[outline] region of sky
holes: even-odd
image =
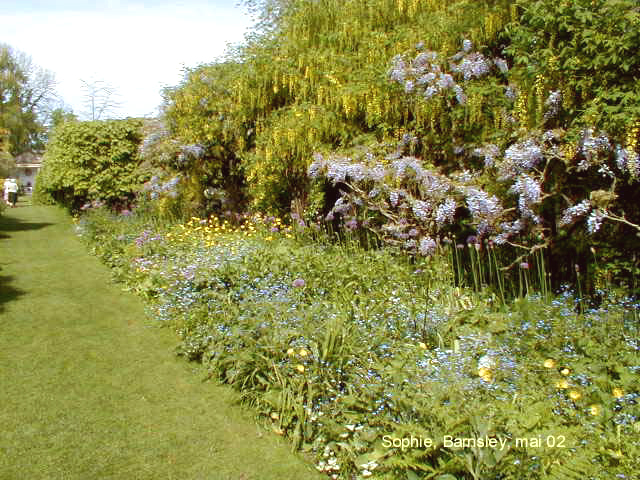
[[[139,0],[135,1],[115,0],[0,0],[0,41],[30,56],[34,64],[53,72],[57,83],[56,90],[66,106],[85,119],[88,112],[82,81],[107,83],[117,94],[117,99],[121,105],[112,117],[116,118],[150,116],[155,116],[161,103],[161,87],[178,85],[183,77],[184,69],[213,62],[225,52],[227,43],[238,44],[242,41],[252,22],[245,10],[237,5],[237,0]]]

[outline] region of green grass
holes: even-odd
[[[108,269],[91,256],[74,235],[71,219],[55,207],[33,206],[22,200],[17,208],[6,210],[0,220],[0,479],[252,479],[317,478],[311,467],[291,452],[282,439],[260,428],[240,407],[233,405],[236,398],[229,389],[203,382],[192,366],[174,356],[175,336],[151,324],[140,299],[111,283]]]

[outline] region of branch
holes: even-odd
[[[640,233],[640,225],[635,224],[629,221],[624,216],[619,216],[608,212],[608,211],[604,210],[600,210],[602,217],[610,220],[625,224],[639,231]]]

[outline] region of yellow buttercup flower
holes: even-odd
[[[543,364],[544,367],[550,369],[554,368],[556,365],[556,361],[550,358],[544,361]]]
[[[563,368],[560,373],[565,376],[569,375],[570,373],[570,369],[567,368]]]
[[[483,380],[487,382],[491,382],[493,377],[492,378],[492,373],[490,369],[486,367],[480,367],[478,370],[478,374],[482,379]]]
[[[427,349],[427,347],[426,343],[422,342],[419,342],[419,347],[423,349]]]
[[[299,364],[297,365],[295,366],[297,367],[295,367],[298,372],[303,373],[304,373],[305,369],[305,367],[303,365]]]
[[[301,350],[300,348],[299,354],[300,356],[305,357],[310,353],[305,349],[303,347]]]
[[[579,391],[575,390],[571,390],[569,393],[569,398],[575,401],[579,400],[582,396],[582,395]]]
[[[569,386],[567,380],[563,379],[558,381],[557,381],[555,385],[557,389],[567,389]]]
[[[617,387],[613,389],[612,393],[615,398],[620,398],[624,396],[624,392],[621,388]]]
[[[287,351],[288,356],[289,355],[293,355],[295,354],[295,350],[293,348],[289,348]]]
[[[601,413],[601,409],[600,405],[599,405],[594,404],[589,407],[589,413],[594,416],[596,416],[600,414]]]

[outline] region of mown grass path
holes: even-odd
[[[238,406],[232,406],[233,393],[223,387],[202,382],[187,363],[176,358],[172,352],[175,341],[172,332],[155,327],[145,315],[141,301],[111,282],[108,269],[88,253],[73,233],[73,224],[65,213],[53,207],[32,206],[23,200],[17,208],[7,210],[0,218],[0,480],[71,479],[181,479],[304,479],[319,478],[308,464],[296,457],[279,437],[263,431]]]

